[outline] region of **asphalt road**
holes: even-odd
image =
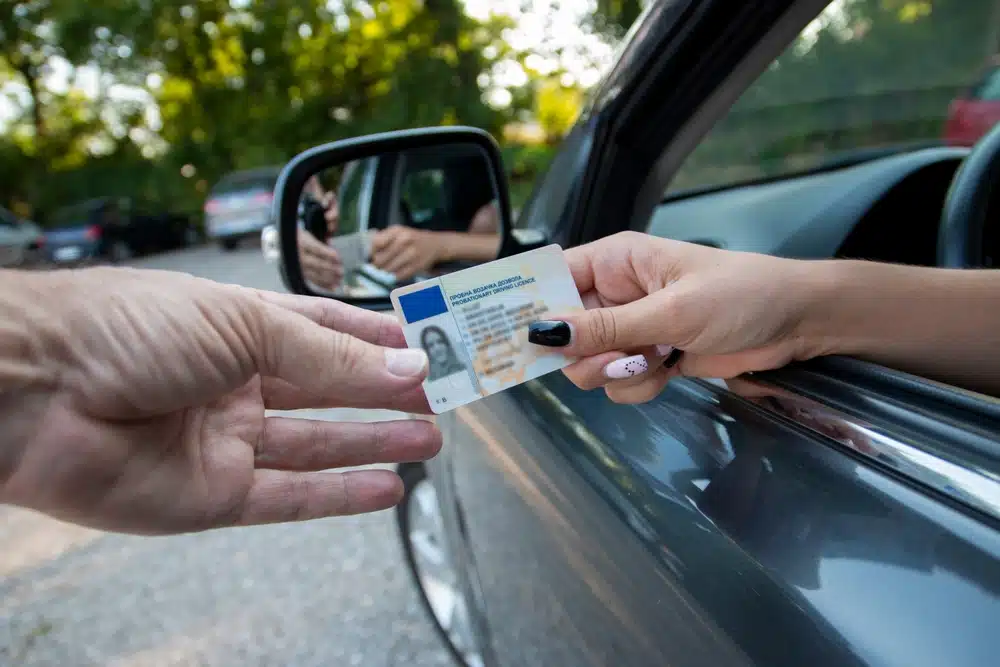
[[[64,524],[31,512],[0,506],[0,665],[15,667],[108,665],[113,667],[176,666],[443,666],[452,664],[423,613],[403,564],[391,513],[273,526],[222,530],[174,537],[146,538],[101,533]],[[208,247],[141,260],[136,265],[181,271],[236,284],[283,290],[276,268],[263,262],[259,249],[247,247],[230,254]],[[373,419],[387,415],[342,411],[321,411],[326,419]]]

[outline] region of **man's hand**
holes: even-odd
[[[343,423],[265,416],[265,410],[343,406],[429,412],[420,384],[428,366],[424,352],[404,349],[400,327],[393,318],[324,300],[223,285],[178,273],[120,269],[91,269],[40,274],[0,271],[0,308],[11,317],[0,329],[0,419],[5,426],[0,448],[0,500],[33,508],[67,520],[104,529],[136,533],[168,533],[368,512],[390,507],[400,500],[403,485],[392,471],[320,472],[336,467],[426,459],[438,451],[441,441],[437,428],[426,420],[407,420],[378,423]]]
[[[300,229],[298,233],[298,250],[304,278],[315,286],[323,289],[332,290],[341,284],[344,276],[344,269],[339,256],[335,249],[317,240],[312,234],[307,231]]]

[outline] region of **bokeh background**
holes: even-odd
[[[148,203],[153,209],[201,217],[207,191],[224,173],[282,163],[298,152],[322,142],[384,130],[446,124],[468,124],[491,130],[503,146],[517,208],[587,100],[587,94],[613,61],[617,44],[647,3],[639,0],[165,0],[106,0],[97,4],[60,0],[31,0],[0,3],[0,205],[44,225],[58,208],[95,197],[126,196]],[[671,187],[678,189],[754,177],[807,165],[834,150],[941,138],[950,103],[973,82],[989,54],[980,38],[987,25],[995,37],[1000,20],[994,2],[981,0],[835,0],[741,102],[692,158]]]
[[[637,0],[105,0],[0,0],[0,206],[50,232],[66,218],[59,213],[94,198],[128,198],[147,212],[184,217],[198,230],[212,186],[232,171],[281,165],[298,152],[320,143],[382,130],[465,123],[489,130],[501,142],[515,210],[523,203],[609,66],[627,31],[648,3]],[[0,665],[375,665],[448,665],[449,659],[420,609],[403,564],[391,514],[153,539],[99,533],[57,522],[24,510],[0,507]],[[1000,78],[988,64],[997,51],[1000,4],[994,0],[834,0],[719,123],[688,159],[667,194],[791,172],[904,144],[957,142],[948,128],[960,100],[972,93],[996,105],[995,118],[1000,120]],[[282,290],[278,274],[252,243],[229,253],[195,241],[183,249],[126,260],[131,265],[183,271],[222,281]],[[333,410],[303,415],[331,419],[378,419],[385,414]]]

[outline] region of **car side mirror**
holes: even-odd
[[[277,254],[286,288],[296,293],[334,298],[356,305],[378,310],[390,308],[389,294],[394,288],[544,245],[544,238],[520,243],[512,232],[508,189],[499,148],[489,133],[471,127],[441,127],[382,133],[330,143],[307,150],[290,161],[279,175],[272,212],[278,229],[265,233],[265,253]]]

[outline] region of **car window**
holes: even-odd
[[[414,222],[420,224],[433,216],[435,212],[443,209],[445,200],[444,188],[445,182],[445,171],[439,168],[434,168],[408,172],[404,177],[402,188],[402,196],[408,207]]]
[[[515,228],[536,230],[543,233],[549,240],[555,238],[557,232],[575,183],[579,182],[590,154],[594,126],[590,123],[582,123],[574,127],[563,143],[540,183],[531,194],[515,224]]]
[[[19,226],[18,219],[10,212],[0,207],[0,227],[13,228]]]
[[[90,201],[61,208],[54,213],[49,220],[48,227],[55,229],[65,228],[83,225],[91,223],[91,213],[94,208],[95,204]]]
[[[223,178],[217,185],[212,188],[212,196],[259,190],[273,192],[276,185],[278,173],[236,173]]]
[[[346,165],[340,186],[338,190],[338,200],[340,209],[338,227],[338,234],[347,234],[367,228],[367,218],[368,212],[366,202],[370,201],[370,193],[373,186],[374,168],[376,164],[376,158],[369,158],[352,162]]]
[[[996,101],[1000,100],[1000,67],[989,72],[979,84],[974,88],[971,96],[975,99],[989,101]]]
[[[967,94],[997,50],[996,24],[998,4],[995,0],[834,0],[743,95],[686,160],[668,187],[667,194],[782,176],[830,165],[875,149],[893,149],[925,142],[944,143],[950,104]],[[996,92],[997,77],[990,77],[988,92]]]

